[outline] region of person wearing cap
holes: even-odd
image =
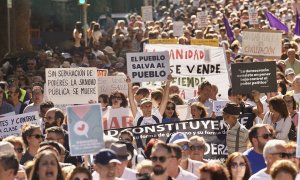
[[[118,179],[120,178],[116,178],[116,170],[117,164],[121,164],[121,162],[117,159],[117,155],[116,154],[113,150],[109,149],[102,149],[95,155],[94,159],[94,163],[93,167],[95,171],[92,173],[93,179],[94,180],[113,180]]]
[[[113,143],[110,148],[112,150],[116,153],[117,158],[121,163],[116,165],[116,177],[123,178],[121,179],[126,179],[135,180],[136,178],[136,172],[133,170],[129,168],[127,168],[128,164],[132,157],[132,154],[128,152],[128,150],[126,144],[122,143]]]
[[[189,154],[190,149],[189,148],[189,140],[186,135],[186,134],[181,132],[177,132],[173,134],[172,134],[168,142],[170,144],[175,144],[179,146],[180,146],[182,155],[181,157],[180,166],[182,169],[194,174],[194,175],[199,176],[198,168],[205,164],[202,162],[193,160],[188,157],[190,157]]]
[[[292,82],[295,76],[295,73],[293,69],[291,68],[287,68],[285,71],[285,75],[286,79],[290,81],[291,82]]]
[[[288,58],[285,60],[286,68],[292,68],[294,71],[296,76],[297,75],[300,73],[300,62],[297,58],[296,60],[296,54],[295,49],[290,48],[287,52]]]
[[[223,109],[223,116],[224,120],[229,126],[229,127],[227,131],[226,142],[228,150],[229,155],[234,152],[242,152],[246,151],[248,142],[248,131],[245,126],[239,123],[238,119],[241,111],[239,105],[235,103],[229,102],[231,103],[227,103]]]
[[[169,96],[169,89],[172,78],[172,76],[168,74],[166,85],[164,90],[164,94],[162,98],[162,100],[159,106],[159,108],[152,108],[152,101],[148,98],[143,98],[140,103],[140,108],[142,112],[138,111],[137,106],[137,105],[134,100],[134,95],[132,90],[133,86],[131,82],[131,80],[128,76],[126,81],[128,84],[128,97],[132,113],[135,119],[134,121],[134,125],[138,126],[145,125],[161,123],[162,119],[162,116],[164,112],[165,111]]]

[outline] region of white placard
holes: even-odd
[[[178,36],[178,37],[183,35],[183,29],[184,23],[181,21],[174,21],[173,24],[173,30],[174,36]]]
[[[145,6],[141,7],[141,8],[143,20],[145,22],[149,21],[153,21],[153,13],[152,6]]]
[[[140,82],[159,81],[163,81],[167,80],[167,77],[170,73],[170,67],[169,54],[166,50],[162,52],[154,52],[132,53],[128,53],[126,54],[127,58],[127,69],[128,75],[131,79],[132,82]]]
[[[226,101],[216,100],[218,101],[213,101],[213,112],[215,112],[216,116],[222,116],[223,112],[222,113],[224,106],[225,108],[225,105],[230,101]]]
[[[102,77],[98,77],[98,95],[103,94],[105,94],[110,95],[112,91],[117,91],[122,92],[126,97],[128,94],[128,85],[126,81],[126,76],[106,76]]]
[[[21,136],[21,128],[24,123],[28,123],[38,125],[40,125],[39,120],[39,114],[36,110],[35,112],[31,112],[17,115],[9,116],[4,117],[0,118],[0,138],[4,138],[11,135],[20,136]]]
[[[55,104],[86,104],[90,102],[90,101],[94,101],[98,102],[98,89],[97,72],[97,68],[46,68],[46,88],[45,92],[47,93],[47,98]]]
[[[205,11],[201,11],[203,12],[198,12],[197,14],[198,24],[199,28],[207,27],[208,25],[208,17],[207,19],[208,13]]]
[[[251,30],[245,30],[244,32],[243,30],[242,49],[242,54],[252,56],[259,57],[280,58],[282,53],[282,42],[281,44],[282,38],[282,32],[280,31],[271,31]]]
[[[250,8],[249,11],[249,22],[251,25],[258,24],[258,14],[256,10],[254,9],[256,8]]]
[[[193,0],[193,7],[199,7],[200,3],[200,0]]]
[[[186,99],[197,96],[197,88],[202,82],[206,80],[213,84],[218,86],[220,95],[220,99],[227,99],[227,92],[230,85],[228,77],[228,71],[226,65],[225,55],[223,47],[200,46],[192,45],[177,45],[149,44],[145,44],[145,51],[149,52],[168,51],[170,58],[170,67],[172,74],[174,78],[173,83],[178,85],[182,91],[180,95]]]
[[[110,129],[123,128],[132,127],[134,123],[134,119],[132,114],[131,109],[127,108],[122,108],[124,107],[114,109],[110,107],[104,112],[103,113],[103,127],[106,131],[106,129]]]

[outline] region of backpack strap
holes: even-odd
[[[137,126],[140,126],[144,118],[144,116],[141,116],[137,121]],[[156,116],[152,115],[152,120],[153,118],[156,123],[157,124],[161,123],[160,122],[158,118]]]
[[[239,148],[239,139],[240,129],[240,125],[237,131],[236,138],[235,151],[236,152],[238,152]]]

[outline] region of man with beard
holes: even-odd
[[[45,130],[51,127],[55,126],[62,127],[63,122],[64,118],[64,114],[62,110],[59,109],[54,107],[54,108],[49,109],[46,113],[44,118],[45,126]]]
[[[266,165],[263,155],[263,150],[266,143],[271,139],[272,139],[272,135],[268,128],[266,124],[255,124],[249,131],[249,139],[253,147],[246,150],[243,154],[246,156],[250,163],[252,172],[254,174],[267,166]]]
[[[153,168],[153,172],[151,175],[151,180],[171,180],[172,178],[173,177],[169,177],[168,174],[167,168],[169,165],[172,152],[170,146],[164,143],[158,143],[153,146],[150,158],[151,162],[152,160]]]

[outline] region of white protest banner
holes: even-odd
[[[47,68],[46,71],[46,88],[47,98],[55,104],[86,104],[90,101],[94,101],[98,102],[98,93],[97,72],[97,68]]]
[[[252,25],[258,24],[258,14],[256,10],[254,9],[256,8],[250,8],[249,11],[249,23]]]
[[[127,69],[128,75],[131,79],[132,82],[137,82],[158,81],[163,81],[167,80],[167,77],[170,73],[170,68],[169,53],[166,51],[162,52],[154,52],[132,53],[128,53],[126,54],[127,60]]]
[[[117,91],[122,92],[126,97],[128,94],[128,85],[126,81],[126,76],[105,76],[103,77],[98,77],[98,94],[105,94],[110,95],[112,91]]]
[[[197,14],[198,24],[199,28],[207,27],[208,25],[208,16],[207,18],[208,14],[206,11],[200,11],[202,12],[197,12]]]
[[[13,111],[8,113],[2,114],[0,115],[0,119],[2,117],[11,116],[15,115],[15,111]]]
[[[90,104],[88,105],[71,106],[67,107],[68,127],[69,136],[70,152],[71,156],[79,156],[84,155],[95,154],[100,151],[98,149],[104,148],[103,129],[102,124],[101,104]]]
[[[222,116],[223,112],[222,111],[225,106],[229,101],[216,100],[218,101],[213,101],[213,112],[215,112],[216,116]]]
[[[134,119],[131,111],[128,107],[126,108],[120,107],[122,108],[115,108],[117,109],[109,108],[104,112],[103,113],[103,126],[105,130],[108,129],[122,128],[131,127],[133,126],[133,123]]]
[[[197,7],[198,8],[200,4],[200,0],[193,0],[193,7]]]
[[[206,80],[213,84],[217,85],[219,88],[220,99],[227,99],[227,92],[230,84],[229,82],[224,51],[222,47],[201,46],[187,45],[172,45],[150,44],[145,44],[145,51],[150,52],[164,51],[168,51],[170,56],[170,66],[172,74],[175,78],[172,83],[177,84],[181,90],[185,91],[181,96],[186,99],[197,96],[197,88],[202,82]]]
[[[35,112],[26,113],[17,115],[9,116],[4,117],[0,118],[0,138],[4,138],[11,135],[20,136],[21,136],[21,128],[24,123],[29,123],[33,124],[40,125],[39,120],[39,114],[36,110]]]
[[[173,0],[173,4],[176,5],[174,4],[179,5],[180,5],[180,0]]]
[[[178,36],[178,37],[183,35],[183,28],[184,24],[183,21],[174,21],[173,24],[173,32],[174,36]]]
[[[149,21],[153,21],[153,15],[152,6],[142,6],[141,8],[143,21],[145,22]]]
[[[281,57],[282,49],[282,42],[281,44],[282,36],[282,32],[280,31],[268,30],[245,30],[244,32],[243,30],[242,53],[243,55],[247,55],[257,57],[275,58],[279,58]]]

